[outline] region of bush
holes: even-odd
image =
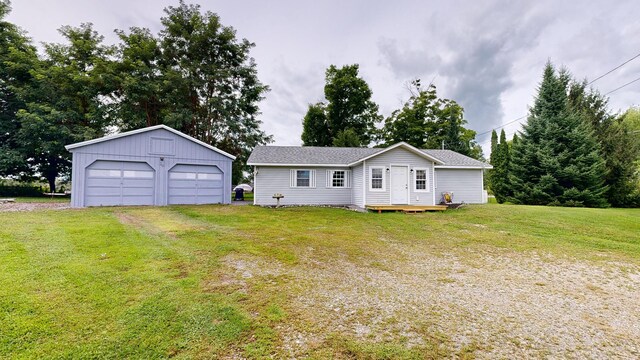
[[[30,185],[0,185],[0,197],[39,197],[43,196],[44,189],[40,186]]]

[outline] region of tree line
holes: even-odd
[[[103,38],[88,22],[77,27],[63,26],[59,30],[64,39],[63,43],[44,44],[43,50],[39,51],[28,36],[17,26],[5,20],[10,10],[10,1],[0,1],[0,176],[16,176],[22,179],[41,177],[49,182],[51,191],[55,191],[55,179],[70,172],[70,156],[63,145],[95,138],[117,130],[125,131],[153,125],[165,124],[238,157],[234,167],[233,182],[241,181],[247,157],[255,146],[268,143],[273,139],[260,129],[258,104],[270,89],[258,79],[255,61],[248,54],[254,44],[245,39],[238,39],[233,28],[222,24],[216,13],[200,11],[199,5],[188,5],[181,1],[178,6],[166,8],[161,19],[162,28],[157,35],[145,28],[134,27],[127,30],[115,30],[120,42],[115,45],[106,45]]]
[[[306,146],[366,147],[371,145],[388,146],[403,141],[419,148],[443,148],[452,150],[477,159],[482,159],[482,149],[475,141],[476,132],[465,127],[468,122],[464,116],[464,109],[453,100],[438,97],[435,85],[430,84],[424,88],[419,79],[412,81],[408,86],[409,98],[400,109],[394,111],[386,118],[379,114],[379,106],[372,101],[372,92],[368,84],[359,74],[359,66],[355,64],[339,67],[332,65],[326,70],[324,93],[325,100],[314,104],[310,104],[302,121],[303,125],[302,141]]]
[[[614,114],[608,108],[608,99],[596,90],[589,88],[586,82],[576,81],[566,69],[558,70],[549,62],[545,68],[535,101],[521,132],[508,142],[503,129],[499,139],[494,129],[491,140],[491,162],[494,167],[489,173],[489,185],[499,203],[508,202],[520,204],[602,207],[610,206],[623,207],[640,206],[640,109],[632,108],[622,114]]]

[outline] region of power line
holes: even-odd
[[[628,60],[624,62],[618,66],[601,75],[590,82],[586,84],[589,85],[604,77],[609,74],[625,65],[635,59],[639,57],[640,57],[640,53],[637,54]]]
[[[480,136],[489,133],[493,131],[504,127],[515,122],[523,119],[527,117],[527,115],[520,117],[504,124],[503,124],[500,126],[489,130],[475,135],[477,136],[475,137]]]
[[[601,96],[605,96],[623,88],[631,84],[640,80],[640,77],[633,80],[615,89],[608,92]]]

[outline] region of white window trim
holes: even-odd
[[[316,171],[312,169],[291,169],[290,172],[290,187],[293,188],[315,188],[316,186]],[[297,172],[300,171],[309,171],[309,186],[297,186]]]
[[[326,173],[326,188],[333,188],[340,189],[351,188],[352,178],[351,174],[351,170],[345,169],[334,169],[332,170],[327,170]],[[344,186],[333,186],[333,177],[334,173],[339,171],[344,172]]]
[[[369,191],[374,192],[385,192],[386,190],[386,174],[385,167],[383,166],[370,166],[369,169],[369,174],[368,185]],[[373,189],[372,184],[373,180],[372,173],[374,169],[381,169],[382,171],[382,188],[380,189]]]
[[[430,173],[429,168],[423,167],[416,167],[414,168],[413,169],[413,191],[419,193],[429,193],[430,191]],[[420,171],[425,171],[425,177],[426,175],[425,181],[426,181],[425,185],[425,189],[417,189],[417,173],[420,169]]]

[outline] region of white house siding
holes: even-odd
[[[231,193],[231,182],[232,160],[225,156],[164,129],[153,130],[72,149],[72,190],[71,203],[72,207],[85,207],[85,172],[87,167],[99,160],[138,162],[147,163],[155,172],[154,205],[167,205],[168,179],[168,171],[176,165],[180,164],[203,165],[210,165],[218,167],[224,175],[223,177],[222,198],[223,203],[230,203]]]
[[[442,192],[453,192],[453,201],[456,203],[468,203],[470,204],[483,202],[483,170],[479,169],[442,169],[436,168],[436,202],[440,202],[442,196]]]
[[[381,192],[369,191],[369,185],[370,167],[381,166],[386,169],[392,165],[409,165],[411,170],[416,167],[428,169],[429,192],[414,192],[414,174],[410,173],[409,188],[410,186],[409,201],[409,205],[433,205],[433,181],[434,177],[433,168],[433,162],[409,151],[403,148],[397,148],[366,160],[365,182],[364,183],[366,194],[366,205],[373,205],[390,204],[389,177],[390,173],[383,171],[385,179],[385,191]]]
[[[352,204],[360,206],[364,205],[363,204],[363,193],[362,189],[363,183],[363,165],[357,165],[352,168]]]
[[[352,188],[330,188],[326,187],[327,170],[350,170],[346,168],[308,167],[303,166],[295,167],[287,167],[257,166],[256,169],[254,195],[256,205],[276,205],[276,201],[273,197],[274,194],[279,193],[285,196],[280,201],[280,205],[349,205],[353,203],[352,196]],[[315,170],[316,177],[315,188],[302,187],[300,188],[290,187],[290,174],[292,169],[309,170]]]

